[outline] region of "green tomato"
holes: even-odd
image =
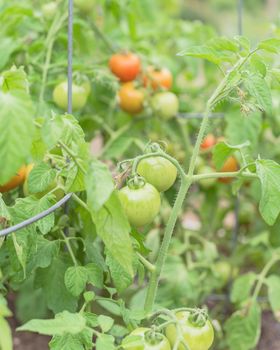
[[[214,330],[211,323],[208,319],[204,326],[200,327],[193,324],[189,319],[190,313],[186,311],[183,311],[176,313],[176,316],[184,338],[189,347],[189,350],[208,350],[213,343],[214,339]],[[176,342],[177,336],[177,331],[175,325],[172,324],[166,327],[166,335],[172,346],[174,346]],[[178,350],[184,350],[185,348],[183,344],[180,344]]]
[[[254,204],[250,202],[242,202],[240,206],[239,213],[239,220],[241,224],[248,224],[252,223],[256,214],[256,209]]]
[[[148,328],[138,328],[133,331],[123,340],[122,345],[123,350],[171,350],[171,348],[168,340],[165,336],[160,333],[155,333],[150,336],[149,333],[152,330]]]
[[[156,188],[150,184],[146,183],[143,187],[137,188],[131,188],[127,186],[123,188],[119,191],[119,198],[123,207],[124,211],[127,216],[129,221],[132,226],[140,227],[151,223],[159,212],[161,203],[160,195]]]
[[[82,109],[85,105],[87,101],[87,97],[88,97],[85,87],[76,85],[77,84],[72,84],[72,104],[73,110],[78,110]],[[68,85],[66,81],[64,81],[56,86],[53,92],[53,98],[55,103],[61,108],[65,110],[67,110],[68,98]]]
[[[230,282],[231,277],[236,277],[238,274],[238,268],[231,265],[229,262],[225,261],[219,261],[215,263],[214,268],[215,275],[219,278],[220,281],[222,286],[224,286]]]
[[[176,179],[177,175],[177,170],[176,166],[172,164],[169,160],[163,157],[150,157],[144,159],[139,162],[137,169],[138,174],[145,178],[146,181],[151,184],[160,192],[168,190],[174,183]]]
[[[152,106],[155,112],[163,119],[167,120],[173,117],[178,113],[179,107],[179,101],[177,97],[174,93],[170,92],[160,92],[155,95],[152,99]]]
[[[82,12],[87,13],[93,10],[95,5],[95,0],[74,0],[74,3],[77,8]]]
[[[213,178],[207,178],[209,179],[204,179],[199,181],[199,185],[200,184],[202,188],[207,189],[211,188],[212,187],[216,184],[217,179]],[[214,172],[212,168],[210,166],[204,165],[200,167],[199,166],[198,173],[199,175],[212,173]]]
[[[43,5],[41,9],[44,16],[47,20],[53,19],[54,16],[57,10],[58,6],[58,4],[54,1],[53,1]]]

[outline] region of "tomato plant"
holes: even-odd
[[[101,350],[133,349],[246,350],[273,346],[265,344],[267,328],[278,328],[280,282],[279,267],[280,184],[279,115],[279,23],[260,25],[247,35],[218,36],[224,30],[219,21],[227,17],[225,9],[233,10],[233,3],[222,0],[184,2],[176,1],[74,1],[73,18],[68,13],[69,1],[63,0],[42,3],[37,0],[0,2],[0,20],[3,25],[0,32],[0,237],[0,349],[44,347],[37,343],[37,332],[52,350],[70,349]],[[73,73],[73,113],[68,113],[67,77]],[[244,17],[256,21],[262,2],[257,0]],[[30,332],[31,343],[23,332]],[[198,309],[206,304],[208,311]],[[276,349],[279,342],[275,331]],[[19,343],[13,344],[14,335]]]

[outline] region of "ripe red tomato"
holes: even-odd
[[[173,78],[171,72],[166,68],[158,69],[154,67],[150,66],[149,66],[146,71],[144,75],[143,80],[144,86],[150,86],[155,90],[159,88],[171,89]]]
[[[188,344],[189,350],[208,350],[211,346],[214,340],[214,332],[212,324],[208,319],[205,324],[205,325],[200,327],[192,323],[189,319],[190,313],[186,311],[182,311],[177,313],[176,312],[176,317],[179,323],[180,329],[181,327],[182,334],[187,344]],[[174,346],[176,342],[177,336],[177,331],[175,326],[176,325],[172,324],[166,327],[166,335],[172,346]],[[183,344],[180,344],[178,350],[184,350],[185,348]]]
[[[212,134],[208,134],[204,139],[200,146],[200,149],[206,151],[204,150],[208,150],[212,148],[217,142],[216,137]]]
[[[177,169],[169,160],[162,157],[150,157],[144,159],[139,162],[137,169],[138,174],[144,177],[148,183],[152,184],[159,192],[167,191],[174,183],[176,179],[177,175]]]
[[[157,332],[153,333],[150,328],[138,328],[133,331],[126,337],[124,339],[121,345],[123,349],[128,350],[171,350],[171,348],[168,339],[162,334]],[[148,333],[151,332],[151,335]]]
[[[26,175],[26,166],[22,166],[16,174],[16,175],[9,180],[6,184],[0,185],[0,193],[2,193],[7,192],[19,186],[24,182]]]
[[[234,156],[230,156],[226,161],[220,171],[223,172],[235,172],[239,170],[238,162]],[[218,182],[219,181],[226,184],[229,183],[233,181],[233,178],[219,178]]]
[[[151,223],[159,212],[161,203],[160,195],[156,188],[150,184],[146,183],[143,187],[137,188],[131,188],[127,186],[123,188],[119,191],[119,198],[125,212],[131,225],[136,227],[140,227]]]
[[[178,98],[174,93],[170,92],[160,92],[154,95],[152,99],[152,106],[155,112],[163,119],[167,120],[173,117],[178,113],[179,107],[179,102]]]
[[[122,85],[118,93],[120,106],[123,110],[131,114],[135,114],[140,113],[143,109],[144,96],[144,92],[140,89],[135,88],[135,86],[133,82],[127,82]]]
[[[136,54],[130,53],[118,53],[113,55],[112,55],[109,62],[109,66],[113,74],[114,74],[123,82],[128,82],[134,80],[140,72],[141,68],[141,62],[139,58]]]

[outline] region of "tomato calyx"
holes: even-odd
[[[131,189],[135,190],[143,188],[145,186],[146,182],[144,178],[138,175],[133,175],[127,182],[127,186]]]
[[[146,147],[144,151],[146,154],[153,153],[162,152],[163,154],[163,151],[159,143],[155,142],[151,142],[153,143],[149,143]]]
[[[164,338],[163,334],[160,333],[155,331],[155,329],[153,329],[146,331],[144,334],[144,338],[147,344],[152,345],[157,345],[161,343],[164,339]]]
[[[188,320],[193,326],[198,327],[204,327],[208,319],[208,315],[206,310],[204,309],[194,309],[190,314],[188,318]]]

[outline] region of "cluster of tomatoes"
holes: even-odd
[[[185,345],[180,341],[179,336],[187,344],[189,350],[208,350],[214,342],[214,332],[212,324],[207,318],[193,315],[201,315],[204,310],[198,310],[197,312],[181,311],[176,312],[174,316],[175,320],[165,327],[165,334],[162,333],[153,328],[138,328],[131,332],[123,341],[121,347],[126,350],[170,350],[174,348],[175,344],[177,344],[177,349],[182,350],[186,349]],[[180,328],[180,335],[178,332],[178,328]],[[177,322],[177,328],[175,325]]]
[[[200,146],[201,155],[206,155],[208,156],[206,165],[205,162],[201,157],[198,158],[197,165],[197,170],[198,174],[210,174],[215,171],[214,167],[212,165],[212,156],[211,152],[214,146],[218,143],[224,140],[223,138],[217,138],[212,134],[207,134]],[[239,167],[237,159],[233,156],[228,157],[223,166],[219,171],[222,172],[234,172],[238,171]],[[211,188],[216,182],[216,178],[207,178],[209,179],[204,179],[199,182],[201,186],[206,189]],[[233,178],[227,177],[219,178],[218,181],[226,184],[232,182]]]
[[[177,167],[170,161],[163,157],[159,156],[157,157],[148,157],[141,160],[137,167],[137,173],[130,178],[126,186],[119,191],[119,197],[123,208],[131,225],[137,227],[141,227],[151,223],[160,211],[161,201],[160,192],[163,192],[169,189],[175,182],[177,175]]]
[[[120,80],[121,84],[118,94],[120,108],[130,114],[134,115],[142,112],[146,106],[150,106],[155,114],[164,119],[169,119],[173,117],[178,113],[179,103],[177,96],[173,93],[167,90],[171,88],[173,79],[170,71],[166,68],[160,68],[149,66],[145,69],[142,69],[141,59],[134,53],[126,52],[128,53],[117,53],[111,56],[109,63],[110,70]]]

